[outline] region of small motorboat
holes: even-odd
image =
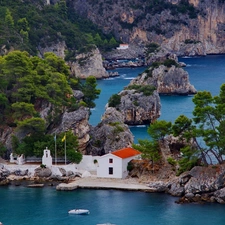
[[[68,213],[70,214],[85,215],[90,214],[90,211],[86,209],[71,209],[73,210],[69,210]]]
[[[117,225],[115,224],[109,223],[106,223],[102,224],[95,224],[98,225]]]

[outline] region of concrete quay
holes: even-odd
[[[146,184],[138,183],[138,181],[131,179],[115,179],[101,178],[91,177],[87,177],[85,178],[80,178],[70,183],[60,183],[60,184],[56,186],[56,190],[67,191],[76,190],[74,189],[81,188],[100,189],[114,189],[123,190],[138,191],[153,192],[152,188],[148,187]]]

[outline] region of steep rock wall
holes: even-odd
[[[124,122],[125,123],[129,125],[139,125],[146,124],[148,125],[153,122],[158,118],[159,118],[161,108],[160,99],[158,94],[155,90],[152,95],[148,96],[147,96],[142,92],[138,92],[135,90],[124,90],[119,93],[121,97],[121,104],[117,107],[120,112],[122,113]]]
[[[121,113],[114,108],[110,107],[108,108],[107,108],[103,116],[102,117],[101,121],[96,127],[92,127],[90,133],[91,137],[92,137],[87,147],[87,154],[94,155],[103,155],[109,153],[110,151],[114,151],[125,147],[131,146],[133,142],[133,136],[129,128],[123,121],[123,117]]]
[[[185,5],[190,8],[186,12],[182,12],[180,7],[177,11],[172,10],[173,6],[179,6],[181,0],[168,0],[163,1],[163,4],[169,3],[169,7],[161,6],[156,5],[151,8],[148,1],[141,1],[135,0],[129,1],[125,0],[121,1],[114,1],[106,2],[102,0],[94,1],[87,0],[83,1],[79,0],[69,0],[68,3],[69,7],[73,7],[79,14],[91,20],[107,33],[113,33],[117,38],[119,40],[125,43],[136,44],[141,47],[141,44],[151,42],[156,42],[166,47],[170,51],[176,52],[179,55],[202,55],[212,53],[225,53],[225,4],[218,0],[214,1],[210,0],[189,0],[189,4],[193,4],[194,8]]]
[[[71,73],[76,77],[83,79],[85,79],[90,76],[94,76],[98,79],[102,78],[106,78],[109,77],[109,74],[108,74],[103,66],[102,56],[97,48],[96,48],[91,51],[91,52],[80,54],[77,56],[76,57],[76,61],[69,61],[68,64],[70,67]]]
[[[153,69],[151,72],[151,66],[148,72],[145,72],[130,82],[130,85],[150,85],[154,86],[159,94],[176,95],[184,95],[193,94],[197,93],[197,92],[193,85],[191,85],[189,81],[189,77],[188,73],[181,68],[178,68],[174,66],[168,67],[167,67],[163,65],[158,66],[160,67]]]

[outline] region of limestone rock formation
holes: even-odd
[[[174,52],[180,55],[203,55],[211,53],[225,53],[225,17],[224,15],[225,5],[224,1],[192,0],[184,1],[164,0],[159,2],[160,8],[154,5],[150,5],[150,1],[142,1],[138,0],[128,1],[127,0],[106,2],[101,0],[95,2],[91,1],[74,0],[68,2],[69,6],[81,15],[89,19],[103,29],[106,34],[113,33],[120,42],[131,44],[131,43],[135,43],[142,49],[144,44],[151,42],[155,42],[165,47],[168,52]],[[138,50],[136,56],[138,58]]]
[[[51,45],[44,47],[38,46],[38,51],[39,51],[38,53],[39,57],[43,57],[44,55],[44,53],[48,52],[52,52],[59,57],[64,59],[65,57],[66,43],[63,41],[59,41],[55,43],[54,43]]]
[[[83,53],[76,56],[76,61],[69,61],[68,64],[70,67],[71,72],[74,76],[78,78],[85,79],[90,76],[94,76],[98,79],[102,78],[106,78],[110,76],[109,75],[103,66],[102,56],[97,48],[95,48],[90,51],[91,52],[85,53]]]
[[[174,181],[174,185],[179,186],[183,189],[183,196],[178,202],[182,203],[185,202],[202,202],[200,201],[212,202],[225,203],[225,196],[224,192],[225,184],[225,164],[222,165],[211,165],[207,167],[203,167],[197,166],[191,169],[191,171],[185,173],[180,175],[179,179],[177,179],[175,183]],[[173,192],[173,194],[178,196],[178,192]],[[167,192],[171,193],[170,190]]]
[[[52,172],[50,168],[43,168],[39,167],[35,169],[35,173],[34,176],[37,177],[47,177],[51,176]]]
[[[68,64],[70,68],[71,74],[78,78],[85,79],[90,76],[94,76],[98,79],[103,78],[107,78],[111,75],[104,69],[103,64],[102,56],[98,48],[94,47],[90,52],[80,54],[76,56],[75,61],[67,61],[67,65]],[[43,47],[39,46],[38,49],[40,58],[41,57],[43,57],[46,52],[52,52],[58,56],[64,59],[65,59],[65,52],[67,48],[65,42],[58,42],[56,43],[55,43],[50,46]]]
[[[181,68],[175,66],[167,67],[163,65],[160,65],[160,66],[152,70],[151,67],[140,76],[139,76],[130,82],[131,85],[135,84],[140,85],[152,85],[157,88],[156,89],[159,94],[174,95],[186,95],[193,94],[197,93],[197,92],[193,85],[190,84],[189,80],[189,76],[187,72]]]
[[[223,187],[224,187],[224,183],[225,179],[224,177],[225,173],[225,167],[223,166],[212,166],[206,167],[208,168],[196,166],[187,174],[191,177],[190,178],[184,187],[185,187],[185,192],[188,193],[192,193],[194,194],[215,191]]]
[[[0,163],[0,183],[6,179],[8,175],[9,176],[10,175],[10,171],[4,168],[3,164],[1,165]]]
[[[87,154],[94,155],[103,155],[109,153],[110,151],[114,151],[125,147],[131,146],[133,142],[133,136],[129,129],[127,125],[124,124],[122,114],[114,108],[110,107],[108,108],[107,108],[103,116],[102,117],[101,121],[96,127],[92,127],[90,133],[91,139],[87,147]]]
[[[60,124],[57,128],[53,130],[53,134],[54,132],[59,133],[64,132],[68,130],[71,130],[78,138],[79,145],[79,149],[82,153],[86,154],[85,153],[86,146],[90,138],[89,134],[90,126],[88,122],[90,112],[89,109],[84,107],[80,107],[78,110],[70,112],[65,112],[62,117],[62,120]]]
[[[154,121],[160,116],[160,112],[161,108],[160,99],[158,94],[155,90],[152,95],[147,96],[142,92],[137,92],[137,91],[133,89],[134,90],[124,90],[119,93],[121,97],[121,104],[117,106],[118,110],[122,113],[124,123],[128,124],[129,125],[136,125],[149,124]]]

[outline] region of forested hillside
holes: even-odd
[[[109,49],[116,46],[117,43],[111,34],[106,35],[91,22],[85,19],[81,19],[72,8],[68,8],[65,0],[61,0],[54,5],[46,5],[44,0],[35,1],[29,0],[20,1],[10,0],[2,0],[0,3],[0,37],[1,55],[12,49],[19,50],[25,50],[34,55],[38,55],[38,49],[49,46],[53,46],[57,43],[64,41],[67,49],[66,56],[68,60],[75,54],[89,50],[91,45],[94,44],[103,50]]]
[[[138,45],[141,49],[147,43],[154,42],[164,47],[168,51],[181,55],[202,55],[212,53],[225,53],[225,5],[223,0],[128,0],[115,1],[107,0],[89,0],[85,1],[77,0],[68,0],[68,6],[84,17],[89,19],[107,33],[113,33],[118,40],[126,43]]]
[[[13,51],[5,55],[0,57],[0,130],[1,134],[0,155],[5,155],[5,150],[4,146],[8,140],[14,153],[20,154],[41,156],[43,149],[47,146],[53,146],[53,136],[49,134],[60,125],[64,113],[74,112],[82,107],[86,107],[91,108],[95,106],[94,101],[98,96],[101,91],[95,88],[97,86],[95,77],[88,77],[84,83],[70,76],[70,71],[64,60],[51,53],[45,53],[43,60],[36,56],[30,56],[27,52]],[[60,131],[54,133],[61,138],[66,134],[67,135],[68,151],[71,152],[72,158],[78,145],[76,136],[69,130],[65,128],[64,132]],[[59,141],[59,150],[63,148],[63,144]],[[75,96],[76,91],[80,96],[79,98]]]

